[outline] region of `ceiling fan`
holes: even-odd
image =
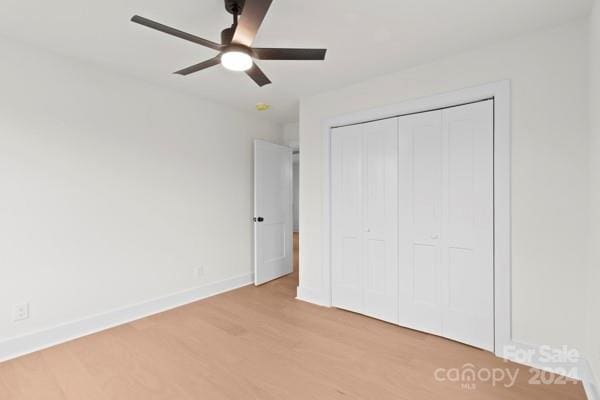
[[[148,27],[212,49],[218,51],[218,55],[210,59],[175,72],[180,75],[188,75],[219,64],[230,70],[237,71],[243,71],[261,87],[271,83],[269,79],[253,60],[325,60],[326,49],[271,48],[255,48],[251,47],[263,20],[273,0],[225,0],[225,9],[233,15],[233,23],[231,27],[224,29],[221,33],[221,44],[176,29],[137,15],[132,17],[131,21]]]

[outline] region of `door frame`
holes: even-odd
[[[325,167],[323,187],[324,195],[324,254],[323,275],[325,279],[321,302],[325,306],[332,307],[331,228],[331,134],[333,128],[447,108],[490,99],[494,101],[494,146],[493,150],[494,216],[494,353],[502,357],[504,347],[512,343],[511,296],[511,124],[510,80],[504,80],[422,98],[410,100],[394,105],[338,116],[325,121],[323,127]]]

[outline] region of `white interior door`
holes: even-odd
[[[442,245],[442,291],[444,311],[443,336],[490,351],[494,350],[494,323],[493,198],[493,100],[445,109],[443,115],[443,188],[442,231],[440,240]]]
[[[293,185],[292,152],[290,148],[263,141],[257,140],[254,144],[254,212],[255,284],[259,285],[288,274],[292,272],[292,247],[293,213],[292,205]]]
[[[364,173],[364,208],[363,273],[362,279],[364,291],[363,313],[390,322],[397,322],[398,312],[398,238],[398,174],[397,119],[387,119],[363,125]]]
[[[423,113],[399,118],[400,223],[399,228],[400,261],[399,266],[399,324],[443,336],[484,349],[493,350],[494,327],[493,300],[494,296],[493,275],[493,101],[487,101],[436,111]]]
[[[331,134],[332,146],[332,251],[332,301],[334,306],[361,313],[363,302],[362,271],[363,217],[363,152],[362,145],[363,137],[361,124],[333,129]]]
[[[440,238],[441,230],[442,184],[442,112],[428,112],[399,118],[399,243],[399,324],[404,326],[442,336],[441,261],[441,245]]]
[[[397,123],[394,118],[365,124],[337,128],[332,131],[332,272],[333,276],[332,297],[334,306],[361,313],[392,322],[397,322],[397,271],[397,169]]]

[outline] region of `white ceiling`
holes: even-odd
[[[326,61],[263,61],[258,63],[274,84],[260,88],[243,74],[226,71],[220,66],[186,77],[171,75],[174,71],[214,56],[214,51],[129,22],[131,15],[137,14],[218,42],[221,30],[231,24],[231,16],[225,12],[222,0],[0,0],[0,34],[85,60],[150,81],[193,93],[197,96],[247,110],[253,110],[256,102],[266,102],[273,106],[265,115],[279,122],[296,121],[299,98],[428,61],[456,52],[579,17],[589,12],[593,0],[278,0],[274,1],[255,42],[256,47],[327,47],[328,53]]]

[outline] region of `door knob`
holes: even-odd
[[[263,222],[264,220],[264,218],[262,217],[254,217],[254,222]]]

